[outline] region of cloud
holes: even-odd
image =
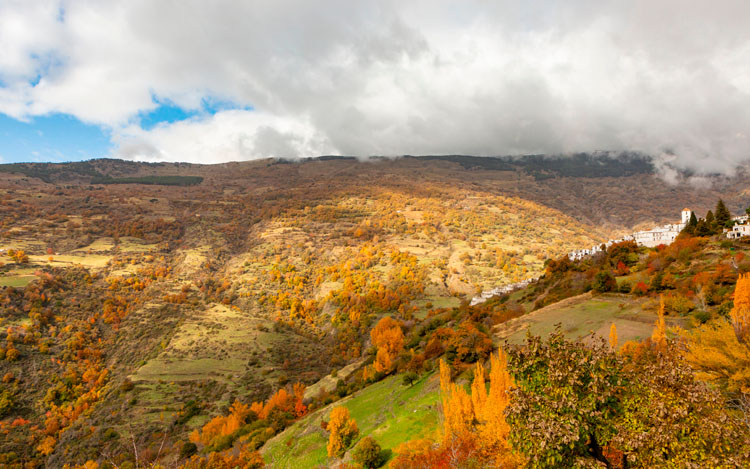
[[[270,156],[303,156],[325,153],[376,155],[456,153],[483,155],[545,153],[603,150],[639,150],[655,155],[672,155],[670,166],[704,172],[729,172],[750,158],[750,32],[746,26],[750,3],[733,0],[723,2],[645,1],[461,1],[438,0],[377,2],[274,0],[248,2],[123,0],[119,2],[3,2],[0,14],[0,111],[20,119],[59,111],[111,129],[116,156],[139,159],[214,162]],[[189,119],[143,129],[138,117],[158,108],[160,99],[198,113]],[[239,109],[200,113],[207,98],[234,103]]]
[[[206,118],[182,121],[145,130],[134,124],[118,131],[113,138],[118,147],[119,155],[128,159],[147,161],[181,161],[198,163],[213,162],[224,162],[271,157],[297,158],[302,156],[330,154],[333,148],[323,135],[316,132],[311,124],[298,119],[288,119],[256,112],[237,110],[220,111]]]

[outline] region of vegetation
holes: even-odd
[[[180,186],[185,186],[198,185],[203,181],[203,177],[197,176],[181,176],[174,175],[170,176],[151,176],[129,177],[121,177],[117,178],[109,177],[97,177],[91,180],[91,184],[136,184],[157,185]]]
[[[730,465],[746,457],[747,426],[748,242],[720,238],[722,210],[718,205],[673,244],[652,249],[621,242],[590,258],[571,263],[566,252],[610,238],[614,233],[590,223],[602,215],[576,202],[569,185],[617,189],[618,162],[608,156],[581,156],[568,162],[555,159],[474,159],[460,156],[379,160],[364,165],[346,157],[286,163],[265,161],[210,167],[97,160],[80,165],[16,165],[0,174],[0,378],[0,467],[37,467],[306,467],[346,465],[406,467],[604,465],[665,467]],[[473,306],[468,302],[478,292],[538,275],[527,287]],[[637,194],[648,176],[645,166],[623,177]],[[142,181],[185,181],[198,173],[201,185],[148,185]],[[97,177],[113,181],[140,181],[140,185],[89,184]],[[596,211],[613,205],[609,193],[602,190]],[[594,159],[602,167],[573,178]],[[622,208],[623,220],[640,215],[630,206]],[[660,216],[662,206],[637,209]],[[726,196],[724,207],[738,208],[738,201]]]

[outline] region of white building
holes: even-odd
[[[636,232],[632,234],[616,240],[611,240],[604,244],[606,248],[615,243],[631,240],[642,246],[651,247],[655,247],[662,244],[671,244],[685,227],[691,218],[692,212],[690,209],[686,208],[681,211],[681,223],[669,224],[654,228],[650,230]],[[584,249],[571,252],[568,256],[571,260],[579,260],[585,257],[590,256],[602,251],[600,244],[589,249]]]
[[[731,239],[735,239],[740,238],[744,236],[750,236],[750,224],[738,224],[733,226],[731,230],[727,231],[726,234],[727,238]]]
[[[735,223],[731,229],[732,230],[725,230],[726,237],[730,239],[736,239],[740,238],[744,236],[750,236],[750,223],[748,223],[748,215],[744,215],[740,216],[734,217],[732,219]]]

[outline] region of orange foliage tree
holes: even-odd
[[[347,449],[358,435],[359,431],[355,420],[351,418],[347,407],[340,406],[333,409],[330,415],[330,420],[327,426],[328,431],[330,432],[329,439],[327,446],[327,452],[329,457],[339,457],[343,455]]]
[[[376,360],[374,364],[376,371],[388,373],[393,369],[395,360],[399,353],[403,350],[404,344],[404,337],[400,323],[389,316],[382,318],[371,332],[371,338],[373,343],[377,348]]]
[[[195,443],[200,443],[206,446],[210,445],[219,437],[230,435],[236,431],[243,425],[251,411],[250,407],[236,400],[230,408],[228,416],[219,416],[215,417],[203,426],[201,430],[196,429],[190,435],[190,440]]]
[[[738,340],[742,343],[746,339],[750,339],[750,274],[743,274],[738,278],[734,295],[734,305],[730,313],[731,321]]]
[[[488,464],[498,467],[514,467],[517,462],[506,439],[510,429],[505,419],[505,410],[509,403],[509,391],[513,386],[513,381],[507,369],[507,361],[504,352],[500,351],[490,357],[489,390],[486,384],[484,367],[480,362],[476,365],[470,395],[462,388],[451,381],[449,368],[443,360],[440,361],[440,378],[444,420],[443,446],[463,448],[468,444],[476,449],[476,454],[483,464]]]

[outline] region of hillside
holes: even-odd
[[[200,457],[222,454],[234,445],[287,461],[300,457],[320,462],[323,436],[308,429],[325,416],[332,401],[347,395],[363,435],[372,434],[391,451],[411,436],[426,436],[435,425],[436,377],[427,378],[441,356],[460,364],[461,373],[507,339],[518,344],[528,324],[534,333],[547,334],[558,321],[571,338],[593,330],[603,335],[614,321],[625,340],[649,337],[659,304],[648,291],[631,293],[631,286],[650,281],[655,270],[673,268],[674,288],[694,304],[688,279],[697,265],[668,262],[654,250],[638,250],[627,274],[618,276],[622,292],[583,297],[609,257],[584,260],[572,267],[548,262],[576,249],[601,242],[644,222],[673,220],[683,206],[710,207],[721,194],[734,212],[744,205],[741,181],[719,181],[710,189],[664,185],[643,158],[580,155],[568,160],[541,158],[408,157],[365,161],[336,157],[295,162],[270,160],[210,166],[97,160],[81,163],[0,165],[0,301],[2,398],[0,464],[58,467],[112,459],[117,465],[152,462],[178,468],[197,452]],[[403,350],[382,362],[380,371],[371,332],[385,318],[392,318],[405,333]],[[688,250],[704,267],[728,263],[727,254],[747,250],[740,240],[726,246],[716,239]],[[718,282],[715,302],[669,322],[688,328],[693,320],[707,320],[724,307],[734,276]],[[545,274],[525,290],[470,308],[466,301],[480,291]],[[405,403],[385,421],[370,415],[373,397],[388,393]],[[380,379],[406,369],[422,376],[413,386],[402,386],[400,376]],[[229,414],[246,423],[231,432],[214,430]],[[279,441],[293,442],[289,454],[279,447]],[[417,423],[406,417],[406,408],[416,412]],[[301,430],[307,439],[289,440]]]
[[[456,308],[450,314],[436,312],[430,316],[445,328],[472,321],[484,311],[508,310],[506,305],[515,304],[511,309],[522,308],[513,315],[496,317],[490,334],[496,347],[507,350],[525,344],[528,334],[546,337],[558,330],[569,338],[594,343],[596,337],[611,341],[611,329],[614,324],[619,347],[626,349],[651,338],[659,318],[659,298],[665,298],[666,328],[671,337],[683,337],[701,324],[721,319],[726,313],[726,298],[739,272],[750,271],[750,266],[744,257],[750,247],[746,242],[729,242],[716,239],[683,239],[670,249],[633,249],[631,259],[632,271],[619,273],[612,292],[596,292],[591,290],[592,283],[584,287],[585,293],[580,293],[565,280],[573,272],[587,272],[593,276],[622,258],[617,246],[609,252],[571,264],[565,272],[548,270],[544,277],[526,288],[477,306]],[[365,387],[306,416],[266,443],[261,451],[269,465],[276,468],[307,467],[325,467],[331,463],[325,449],[327,433],[320,428],[334,406],[345,406],[359,425],[359,441],[368,436],[376,439],[382,446],[384,460],[392,462],[402,444],[424,438],[439,440],[442,416],[437,375],[432,371],[435,364],[427,360],[413,385],[402,379],[406,374],[390,377]],[[431,341],[442,336],[439,328],[429,324],[411,331],[406,341],[427,357]],[[473,378],[473,369],[462,360],[454,360],[456,380],[467,386]],[[694,303],[695,290],[689,282],[704,282],[704,288],[713,292],[706,306]],[[557,293],[565,298],[543,307],[544,296],[562,285],[568,285]],[[679,261],[675,259],[657,269],[652,268],[662,259],[670,259],[673,252],[683,252]],[[638,289],[631,292],[629,283],[634,279],[641,279],[647,286],[645,292]],[[678,279],[676,283],[658,284],[653,280],[662,276]],[[725,269],[730,265],[736,265],[733,274]],[[352,378],[343,375],[342,382],[351,382]],[[409,365],[405,365],[402,373],[408,373]],[[444,317],[452,318],[448,323],[442,322]],[[352,451],[343,460],[350,460]]]

